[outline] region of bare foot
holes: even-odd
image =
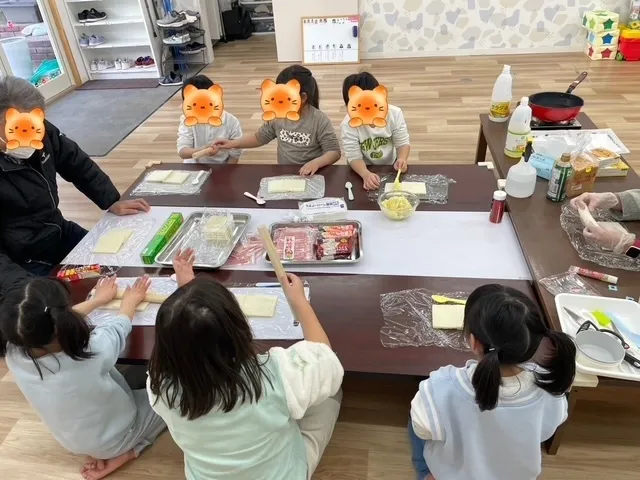
[[[95,467],[98,467],[98,462],[102,462],[102,468],[87,468],[87,463],[81,472],[82,475],[85,480],[100,480],[113,472],[129,461],[135,458],[135,454],[132,449],[124,454],[114,458],[102,461],[96,461]]]
[[[90,456],[86,456],[85,463],[83,469],[81,469],[81,472],[84,472],[86,470],[100,470],[104,469],[105,464],[104,460],[94,458]]]

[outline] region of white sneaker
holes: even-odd
[[[119,58],[118,57],[115,61],[115,69],[118,70],[122,70],[122,60]]]
[[[94,72],[97,71],[98,71],[98,62],[95,60],[93,60],[90,65],[90,71]]]
[[[114,67],[114,63],[108,60],[103,60],[101,59],[98,63],[98,71],[102,71],[113,68]]]
[[[163,43],[170,45],[178,45],[185,44],[191,41],[190,33],[176,33],[170,37],[164,38]]]
[[[123,58],[121,62],[121,69],[123,70],[127,70],[131,68],[132,68],[133,64],[132,60],[131,60],[127,58]]]

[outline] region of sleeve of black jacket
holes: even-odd
[[[6,253],[1,242],[0,243],[0,303],[3,296],[9,291],[33,276],[14,262],[11,259]]]
[[[56,166],[56,170],[62,178],[71,183],[101,209],[106,210],[120,199],[120,194],[109,178],[100,168],[76,143],[65,136],[50,122],[46,122],[45,127],[53,148],[53,156]]]

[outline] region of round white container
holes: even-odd
[[[4,54],[8,61],[11,72],[14,76],[20,77],[28,80],[33,74],[33,64],[26,37],[12,37],[0,39],[0,46],[3,50]]]

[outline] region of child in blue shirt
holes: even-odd
[[[470,361],[462,369],[451,366],[441,368],[420,384],[419,390],[412,402],[409,430],[412,446],[412,458],[420,479],[453,480],[535,480],[541,473],[541,443],[550,438],[567,417],[567,402],[565,394],[572,385],[575,374],[575,344],[566,334],[548,329],[544,323],[541,313],[533,301],[517,290],[499,285],[486,285],[475,290],[467,300],[464,319],[464,330],[471,348],[478,360]]]

